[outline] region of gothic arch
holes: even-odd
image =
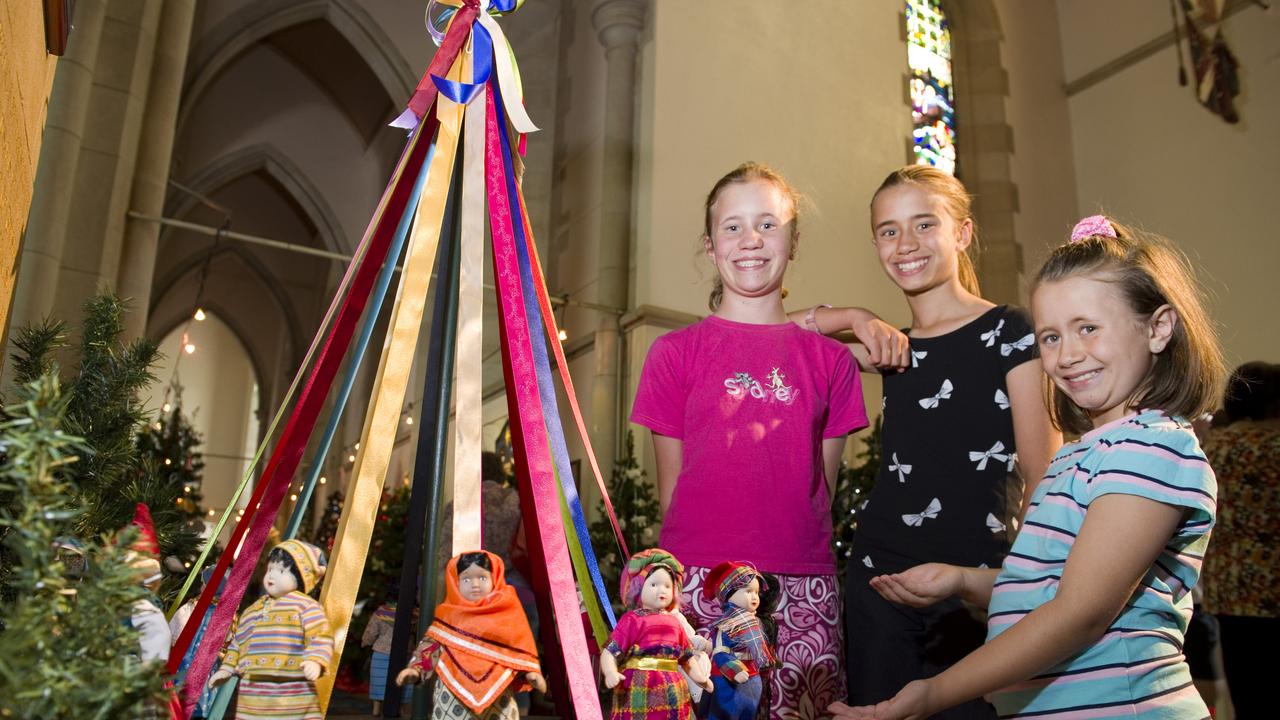
[[[355,0],[296,0],[288,3],[269,2],[253,3],[227,17],[196,41],[191,52],[177,125],[180,132],[191,109],[220,72],[250,48],[275,34],[312,21],[320,20],[328,23],[349,42],[379,81],[390,102],[396,103],[408,98],[416,84],[416,79],[407,61],[392,49],[394,45],[381,28]]]
[[[207,195],[243,176],[262,171],[282,187],[292,200],[296,202],[310,222],[317,230],[324,247],[330,251],[350,253],[354,250],[325,196],[297,165],[276,147],[269,144],[254,144],[222,156],[183,183],[202,195]],[[181,217],[201,202],[189,193],[171,193],[166,209],[166,217]]]

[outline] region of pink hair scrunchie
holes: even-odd
[[[1107,218],[1102,215],[1093,215],[1082,219],[1074,226],[1070,236],[1069,244],[1074,244],[1094,236],[1117,238],[1116,231]]]

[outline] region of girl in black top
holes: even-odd
[[[929,166],[908,166],[890,174],[873,197],[871,209],[874,245],[884,270],[905,295],[914,317],[903,349],[901,336],[883,332],[883,342],[853,349],[865,368],[898,364],[902,370],[884,374],[883,458],[874,490],[861,514],[845,584],[846,668],[851,705],[869,705],[888,699],[908,682],[936,674],[983,643],[986,626],[956,600],[919,610],[890,603],[869,587],[870,577],[936,561],[973,566],[998,567],[1012,540],[1026,502],[1062,440],[1051,424],[1043,399],[1043,376],[1029,316],[1022,309],[995,305],[980,296],[969,252],[975,240],[970,198],[958,180]],[[818,331],[837,332],[868,322],[865,310],[816,308],[805,317],[805,324]],[[975,700],[936,716],[951,718],[995,718],[992,707]]]

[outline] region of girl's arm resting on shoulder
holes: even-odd
[[[1010,370],[1005,376],[1013,422],[1015,444],[1020,472],[1024,480],[1024,488],[1020,519],[1024,518],[1035,489],[1044,476],[1053,457],[1062,446],[1062,435],[1052,424],[1045,403],[1045,378],[1040,362],[1028,361]]]
[[[659,496],[660,510],[664,519],[670,506],[674,491],[682,466],[682,440],[653,432],[651,433],[657,462],[657,484]]]
[[[827,438],[822,441],[823,462],[824,472],[829,497],[833,497],[847,435],[835,438]]]
[[[909,342],[907,336],[868,310],[856,307],[842,308],[825,308],[820,306],[815,309],[814,320],[820,333],[843,340],[850,334],[857,342],[850,347],[862,371],[871,372],[889,368],[899,369],[907,367],[910,361]],[[790,312],[787,317],[793,322],[807,329],[806,318],[811,309]]]
[[[1112,624],[1177,529],[1185,509],[1132,495],[1108,494],[1093,501],[1067,560],[1056,596],[1016,622],[1013,626],[936,677],[894,698],[888,704],[893,705],[899,698],[916,705],[903,714],[891,713],[890,717],[925,717],[943,709],[1029,679],[1099,640]]]

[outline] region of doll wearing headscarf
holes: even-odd
[[[515,590],[505,582],[503,561],[488,551],[462,553],[446,564],[446,598],[436,608],[433,622],[414,654],[410,665],[397,676],[397,685],[414,684],[433,672],[437,676],[432,718],[439,720],[473,717],[483,720],[515,720],[519,715],[514,693],[532,688],[546,692],[545,680],[541,674],[532,632]]]
[[[298,720],[323,720],[313,682],[330,667],[334,643],[323,607],[308,594],[318,585],[326,566],[324,554],[316,547],[298,540],[288,540],[274,547],[268,556],[268,566],[263,581],[264,595],[245,609],[239,617],[220,668],[210,679],[210,685],[216,687],[234,675],[240,676],[236,714],[238,720],[272,717],[286,717]]]
[[[606,686],[614,691],[612,720],[692,720],[693,707],[687,682],[680,672],[682,665],[693,682],[709,689],[707,656],[695,650],[678,618],[679,591],[683,577],[683,567],[671,554],[658,548],[635,553],[629,560],[621,577],[621,594],[628,611],[620,618],[609,643],[601,654],[601,672]]]
[[[719,564],[709,573],[703,589],[705,598],[719,600],[723,615],[710,626],[713,647],[712,658],[714,692],[703,695],[698,715],[707,720],[755,720],[761,700],[763,683],[759,672],[775,666],[776,659],[756,612],[760,604],[760,593],[763,579],[751,564],[730,561]]]

